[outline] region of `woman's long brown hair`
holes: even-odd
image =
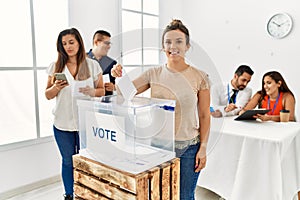
[[[57,47],[58,57],[56,62],[55,67],[54,73],[58,73],[62,72],[65,67],[69,57],[65,50],[63,46],[62,39],[63,36],[68,35],[73,35],[79,44],[79,49],[77,55],[77,65],[75,74],[74,78],[78,80],[85,80],[90,77],[90,72],[87,65],[86,58],[86,54],[83,41],[81,36],[78,30],[74,28],[69,28],[71,29],[67,29],[60,32],[57,41]]]
[[[264,98],[266,94],[266,91],[264,87],[264,79],[267,75],[268,76],[272,79],[273,79],[277,84],[280,80],[281,84],[279,88],[279,93],[281,92],[285,93],[289,93],[294,97],[293,93],[291,91],[287,85],[284,79],[280,73],[276,71],[271,71],[264,74],[262,80],[262,89],[258,92],[261,96],[259,102],[260,107],[261,105],[261,103]]]

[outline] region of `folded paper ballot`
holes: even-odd
[[[109,83],[110,81],[110,79],[109,74],[105,74],[104,76],[103,74],[103,83]]]
[[[258,114],[265,114],[271,110],[263,109],[254,109],[252,110],[248,110],[244,112],[244,113],[240,115],[236,118],[234,119],[237,120],[256,120],[256,118],[252,117]]]
[[[116,80],[118,87],[123,96],[126,101],[131,101],[133,97],[134,97],[137,92],[137,91],[134,85],[127,74],[125,73],[124,68],[122,74],[124,75],[121,78],[117,79]]]

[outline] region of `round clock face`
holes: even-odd
[[[290,32],[292,28],[292,20],[290,16],[288,14],[284,13],[279,13],[274,15],[269,19],[269,20],[267,24],[267,30],[270,36],[277,38],[282,38],[288,35]]]

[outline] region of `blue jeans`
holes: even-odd
[[[188,146],[187,148],[181,149],[175,149],[176,153],[176,156],[180,158],[180,200],[193,200],[195,199],[194,194],[200,172],[195,173],[195,158],[196,154],[199,149],[200,145],[200,143],[197,144]]]
[[[74,185],[73,166],[72,157],[73,155],[78,153],[79,151],[79,136],[78,131],[63,131],[58,129],[54,126],[53,125],[54,135],[55,139],[62,157],[62,178],[66,195],[73,195],[74,190],[73,185]]]

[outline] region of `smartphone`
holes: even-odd
[[[64,73],[55,73],[54,75],[57,80],[63,80],[67,81],[68,84],[68,82],[66,76]]]
[[[109,96],[103,96],[101,100],[101,102],[108,103],[112,102],[111,101],[111,97]]]

